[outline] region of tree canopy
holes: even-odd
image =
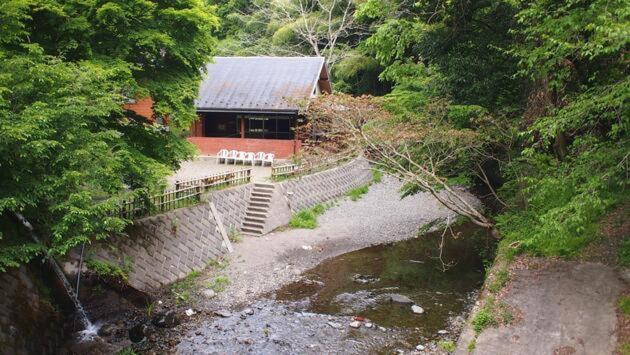
[[[56,0],[7,0],[0,3],[0,168],[0,214],[21,213],[46,236],[44,245],[31,244],[14,233],[2,231],[0,243],[0,270],[28,260],[37,253],[44,251],[62,255],[75,245],[121,233],[128,221],[118,217],[119,202],[125,198],[161,188],[165,175],[195,151],[182,137],[179,129],[187,127],[196,117],[193,103],[201,76],[201,68],[209,60],[216,43],[213,33],[219,24],[213,8],[199,0],[150,1],[146,0],[107,1]],[[169,128],[156,124],[123,109],[124,104],[146,96],[152,96],[156,114],[169,119]]]

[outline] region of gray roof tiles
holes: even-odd
[[[297,104],[291,99],[300,99],[309,98],[317,85],[324,63],[324,58],[320,57],[215,57],[214,62],[206,66],[207,73],[200,87],[199,95],[195,103],[198,110],[205,111],[297,111]]]

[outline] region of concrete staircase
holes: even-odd
[[[276,185],[264,183],[255,183],[251,193],[249,202],[242,227],[242,233],[254,236],[259,236],[263,234],[267,217],[270,207],[272,196]]]

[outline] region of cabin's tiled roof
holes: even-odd
[[[315,89],[325,64],[324,58],[320,57],[215,57],[214,62],[206,66],[207,73],[200,87],[199,95],[195,103],[198,110],[203,111],[293,111],[297,110],[295,99],[309,98]],[[325,81],[328,73],[324,71]]]

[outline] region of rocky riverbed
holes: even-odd
[[[469,226],[462,226],[450,234],[441,259],[438,252],[441,233],[417,238],[419,228],[434,220],[453,220],[453,214],[428,195],[420,194],[403,199],[399,197],[400,182],[386,176],[383,183],[377,184],[359,201],[340,200],[319,219],[320,226],[313,230],[279,230],[260,238],[246,237],[226,260],[212,265],[181,288],[168,287],[152,296],[144,306],[118,299],[118,315],[111,312],[100,319],[101,327],[99,340],[82,346],[82,351],[105,352],[126,348],[145,353],[232,353],[243,352],[264,353],[381,352],[438,352],[455,341],[483,277],[482,255],[492,248],[484,235],[474,241],[468,237],[479,233]],[[223,285],[215,288],[220,278]]]

